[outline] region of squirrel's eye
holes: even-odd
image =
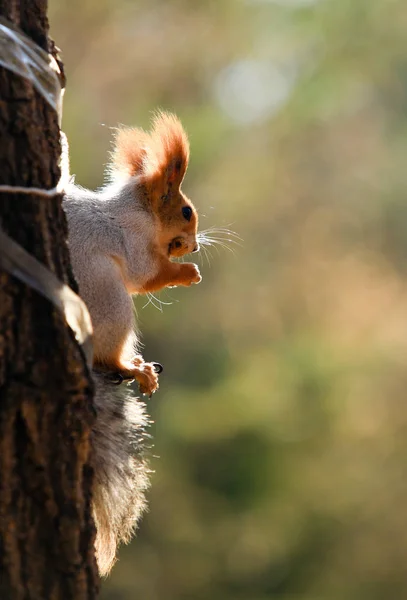
[[[192,209],[188,206],[184,206],[182,209],[182,213],[184,217],[187,221],[190,221],[192,214]]]

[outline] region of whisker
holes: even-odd
[[[242,245],[237,242],[238,241],[222,238],[218,238],[206,236],[206,237],[198,239],[203,246],[214,246],[218,245],[222,247],[226,248],[233,253],[233,249],[229,245],[234,244],[240,246]]]
[[[212,242],[212,243],[209,244],[216,252],[219,257],[220,255],[220,253],[218,248],[216,244]]]
[[[151,302],[150,294],[148,292],[146,295],[148,299],[146,303],[142,308],[143,309],[145,309]]]
[[[202,238],[198,238],[201,240],[208,240],[216,243],[218,241],[224,242],[228,242],[231,244],[235,244],[236,246],[240,246],[244,245],[242,244],[236,239],[230,238],[226,236],[218,235],[207,235]]]
[[[211,267],[211,264],[210,259],[211,255],[209,251],[205,246],[206,245],[202,245],[202,249],[204,253],[204,255],[208,263],[208,266]]]
[[[213,254],[209,248],[206,248],[208,254],[211,259],[213,259]]]
[[[165,305],[170,305],[173,303],[171,302],[166,302],[162,300],[161,300],[152,293],[148,291],[147,295],[148,297],[148,301],[143,307],[143,309],[147,307],[151,303],[155,308],[161,312],[163,312],[163,310],[162,306]]]
[[[208,240],[215,239],[219,239],[232,242],[230,243],[239,243],[244,240],[237,234],[228,230],[212,229],[214,230],[208,230],[202,231],[198,233],[198,239],[203,239],[201,240],[208,239]]]
[[[223,229],[219,228],[220,229],[214,229],[204,233],[208,233],[211,235],[215,235],[219,234],[221,235],[225,235],[232,238],[237,239],[242,241],[242,239],[240,235],[235,232],[232,231],[227,229]]]
[[[235,250],[232,246],[242,246],[243,240],[239,234],[229,228],[229,226],[223,226],[219,227],[213,226],[201,231],[197,233],[197,239],[200,245],[203,256],[207,261],[209,266],[211,266],[211,260],[213,256],[209,248],[213,248],[219,256],[220,254],[219,248],[223,248],[235,255]]]
[[[240,235],[236,232],[232,230],[227,227],[211,227],[207,229],[200,232],[200,233],[204,235],[208,233],[212,235],[218,233],[225,234],[240,240],[243,241]]]
[[[167,287],[163,290],[166,294],[166,296],[170,301],[167,302],[161,301],[164,305],[171,305],[175,302],[179,303],[179,299],[175,298],[170,295],[170,288]]]
[[[217,241],[213,243],[214,248],[218,247],[216,246],[218,245],[223,248],[224,248],[229,251],[233,254],[235,254],[235,250],[225,243],[222,242],[218,240],[215,240]]]
[[[156,303],[157,299],[152,293],[148,292],[147,295],[149,299],[147,303],[143,306],[143,309],[147,307],[150,304],[152,304],[152,306],[161,312],[162,312],[162,307],[158,304]]]
[[[242,246],[242,243],[241,243],[235,239],[231,239],[227,237],[217,236],[219,237],[211,236],[206,236],[203,238],[199,238],[199,242],[201,239],[203,243],[206,241],[215,243],[220,242],[228,243],[233,244],[238,246]]]
[[[167,306],[172,305],[174,300],[172,298],[171,301],[166,301],[162,300],[157,297],[153,295],[155,299],[159,302],[161,306]],[[177,299],[176,301],[178,301]]]
[[[153,301],[151,295],[148,291],[146,295],[148,299],[148,300],[144,306],[143,305],[142,309],[146,308],[149,304],[153,304],[154,306]]]

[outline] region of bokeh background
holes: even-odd
[[[215,226],[235,230],[244,241],[210,249],[212,256],[201,255],[202,284],[193,288],[163,291],[153,303],[139,297],[136,302],[147,357],[165,364],[160,390],[149,404],[154,423],[153,475],[149,510],[132,545],[122,549],[111,577],[103,585],[103,600],[258,600],[275,599],[376,600],[407,599],[407,2],[398,0],[50,0],[51,33],[62,50],[68,77],[63,126],[70,140],[72,169],[79,183],[93,188],[101,185],[113,127],[119,123],[147,126],[153,109],[159,107],[177,112],[188,130],[191,143],[191,163],[183,188],[200,209],[202,230]]]

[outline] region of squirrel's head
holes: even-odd
[[[193,204],[181,191],[181,185],[187,168],[189,157],[189,145],[186,133],[177,117],[172,114],[161,112],[154,117],[151,132],[136,128],[121,128],[117,131],[112,158],[111,173],[114,179],[128,180],[134,177],[135,192],[145,208],[154,214],[157,225],[157,244],[171,256],[178,257],[199,250],[197,238],[198,216]]]

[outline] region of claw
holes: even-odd
[[[163,372],[163,367],[160,363],[156,362],[153,362],[152,364],[156,373],[159,374]]]

